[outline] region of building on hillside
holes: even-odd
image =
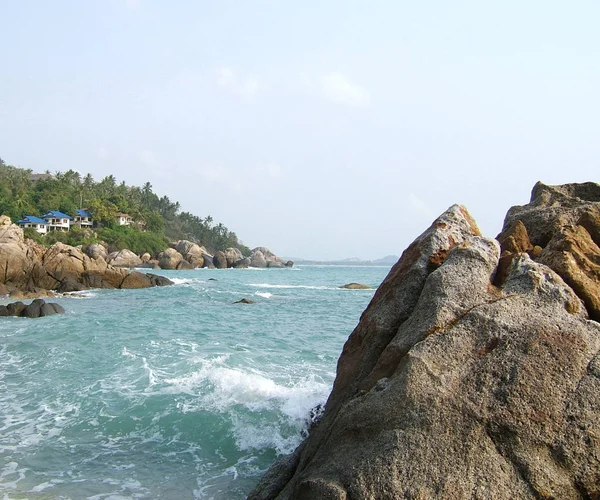
[[[48,225],[46,220],[30,215],[26,215],[22,220],[17,221],[17,225],[23,228],[33,228],[39,233],[43,235],[47,233],[48,229]]]
[[[116,215],[116,221],[118,225],[122,226],[124,225],[128,226],[130,225],[134,222],[132,217],[126,213],[118,212]]]
[[[73,225],[76,225],[82,228],[90,228],[93,226],[93,222],[91,214],[85,209],[77,209],[74,217],[73,218]]]
[[[41,216],[46,222],[48,226],[48,231],[69,231],[70,225],[73,218],[59,211],[50,211],[45,214]]]

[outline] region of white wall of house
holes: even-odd
[[[35,229],[38,233],[42,234],[46,234],[47,232],[47,225],[43,224],[29,223],[25,223],[27,224],[21,224],[19,225],[23,228],[31,228]]]

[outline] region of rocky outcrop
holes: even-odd
[[[10,230],[6,229],[0,239],[0,283],[26,294],[45,295],[49,289],[64,292],[78,291],[87,288],[121,288],[129,274],[128,270],[111,266],[99,255],[95,258],[79,249],[58,242],[48,249],[30,240],[23,241],[23,231],[16,226],[10,226]],[[167,283],[163,281],[158,283],[150,279],[149,286]]]
[[[228,263],[227,258],[224,252],[220,251],[216,251],[213,257],[213,262],[214,266],[218,269],[225,269],[228,267]]]
[[[250,258],[252,267],[264,268],[269,267],[273,268],[292,267],[294,262],[290,261],[284,263],[281,258],[277,256],[266,247],[255,247],[251,252]]]
[[[181,254],[184,260],[191,264],[191,268],[198,268],[204,266],[204,259],[203,254],[206,254],[207,252],[205,248],[193,242],[186,240],[178,240],[174,245],[175,250]]]
[[[233,268],[246,268],[250,267],[251,263],[251,259],[247,257],[237,261],[233,264]]]
[[[378,289],[346,343],[338,362],[336,380],[322,417],[296,452],[275,464],[250,495],[250,499],[449,498],[599,498],[600,488],[600,323],[589,319],[595,312],[590,283],[599,284],[594,271],[598,253],[597,229],[598,184],[551,187],[537,184],[530,205],[509,210],[499,241],[482,236],[464,206],[453,205],[407,248]]]
[[[132,268],[140,266],[142,262],[141,258],[131,251],[127,249],[119,250],[121,251],[109,253],[107,263],[113,266],[118,267]]]
[[[177,265],[182,261],[183,257],[178,251],[172,248],[170,248],[158,254],[158,261],[160,268],[169,270],[173,270],[177,269]]]
[[[226,257],[228,267],[233,267],[235,263],[243,259],[244,257],[242,253],[239,249],[230,247],[226,249],[224,253]]]
[[[252,267],[261,268],[266,268],[267,266],[267,262],[262,251],[258,250],[254,251],[253,251],[250,257],[250,264]]]
[[[0,316],[14,316],[30,318],[35,318],[66,313],[63,307],[56,303],[47,303],[42,299],[35,299],[28,305],[26,305],[22,302],[16,302],[5,305],[0,305]]]
[[[105,246],[99,243],[96,243],[85,246],[83,250],[86,254],[93,259],[103,258],[103,260],[108,261],[108,252]]]

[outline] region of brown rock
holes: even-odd
[[[146,274],[139,272],[134,271],[127,275],[121,283],[120,288],[125,289],[131,289],[146,288],[152,286],[151,280]]]
[[[344,289],[350,289],[354,290],[361,289],[373,289],[373,287],[366,285],[358,283],[351,283],[340,286],[339,288]]]
[[[162,269],[166,269],[175,270],[183,258],[183,256],[173,248],[170,248],[158,254],[158,261],[159,265]]]
[[[224,252],[220,251],[218,251],[214,254],[213,258],[213,262],[214,266],[218,269],[226,269],[228,266],[227,258]]]
[[[405,251],[376,292],[339,358],[336,379],[323,416],[294,455],[279,462],[249,495],[249,499],[362,498],[596,498],[600,491],[600,325],[590,320],[579,296],[552,269],[531,259],[523,250],[523,239],[514,238],[513,255],[501,288],[492,284],[501,251],[497,241],[479,236],[475,223],[462,207],[454,206],[446,212]],[[549,226],[532,229],[523,221],[533,245],[543,246],[542,256],[565,251],[571,256],[590,253],[590,239],[579,229],[567,231],[551,217],[573,221],[559,210],[563,201],[567,208],[576,208],[579,202],[564,196],[552,203],[549,214],[534,215]],[[577,191],[572,186],[558,193]]]
[[[252,300],[247,298],[243,298],[239,300],[234,302],[234,304],[239,304],[237,303],[246,304],[253,304],[256,302]]]

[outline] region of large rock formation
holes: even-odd
[[[140,266],[142,263],[142,259],[130,250],[126,249],[121,250],[110,254],[109,253],[107,263],[113,266],[117,267],[121,267],[132,268]]]
[[[251,252],[250,258],[251,264],[249,264],[253,267],[263,268],[268,267],[276,268],[291,267],[293,266],[293,262],[289,261],[286,263],[283,262],[281,258],[276,255],[267,248],[265,247],[255,247]]]
[[[336,380],[322,417],[296,452],[275,464],[250,495],[251,499],[299,499],[556,498],[567,499],[600,498],[600,324],[589,318],[595,316],[598,283],[600,186],[592,184],[551,187],[537,184],[530,205],[510,209],[501,235],[502,249],[496,240],[481,236],[474,221],[462,206],[452,206],[409,246],[383,282],[346,343],[338,363]]]
[[[44,295],[44,290],[56,290],[62,292],[76,291],[88,288],[119,288],[126,287],[135,280],[135,276],[126,281],[130,274],[127,270],[109,265],[99,253],[96,259],[85,253],[81,249],[58,243],[49,248],[44,247],[31,240],[24,240],[22,229],[14,225],[5,225],[5,219],[0,219],[0,283],[11,288],[40,295]],[[169,280],[160,279],[147,275],[146,286],[170,284]],[[136,282],[137,286],[141,281],[137,278]]]

